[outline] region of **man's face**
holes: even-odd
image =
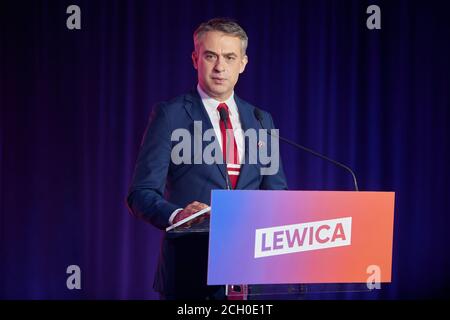
[[[231,94],[238,80],[239,74],[243,72],[248,61],[248,57],[242,53],[242,41],[237,37],[231,36],[221,32],[215,31],[211,31],[205,33],[197,42],[196,50],[192,54],[194,67],[198,72],[198,80],[201,87],[209,96],[217,100],[222,101],[226,100]]]

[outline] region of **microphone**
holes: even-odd
[[[220,121],[224,121],[225,130],[226,135],[227,133],[227,128],[228,130],[227,124],[228,112],[225,108],[221,108],[219,109]],[[225,173],[226,187],[229,191],[230,190],[230,186],[231,184],[229,180],[228,171],[227,173],[227,168],[225,168]],[[225,150],[224,152],[226,152],[226,147],[227,146],[222,146],[222,149]],[[226,163],[225,164],[226,166]]]
[[[295,147],[299,148],[320,158],[328,161],[346,170],[352,175],[355,188],[356,191],[359,191],[356,177],[352,169],[345,165],[324,155],[317,152],[302,145],[296,143],[288,139],[284,138],[280,136],[274,135],[269,131],[271,130],[267,130],[268,134],[277,138]],[[265,129],[262,123],[263,119],[263,115],[262,111],[258,108],[254,107],[254,115],[255,117],[258,121],[263,129]]]

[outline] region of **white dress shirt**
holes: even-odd
[[[235,139],[238,151],[239,159],[241,164],[244,160],[244,137],[238,110],[236,103],[234,99],[234,90],[228,99],[224,101],[219,101],[207,95],[198,84],[197,86],[197,90],[201,98],[203,105],[206,110],[214,129],[216,136],[222,149],[222,143],[220,125],[220,116],[217,108],[220,103],[225,103],[228,107],[229,111],[229,115],[232,126]],[[184,210],[181,208],[174,211],[171,215],[169,219],[169,223],[172,224],[174,219],[176,215],[179,211]]]
[[[215,99],[210,97],[201,89],[200,85],[197,85],[197,90],[201,98],[203,104],[208,114],[214,129],[217,138],[222,149],[222,143],[220,125],[220,115],[217,108],[220,103],[225,103],[228,107],[230,120],[232,125],[238,151],[239,158],[239,162],[242,163],[244,159],[244,137],[239,115],[238,109],[236,103],[234,99],[234,90],[228,99],[224,101],[219,101]]]

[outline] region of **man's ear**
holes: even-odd
[[[198,65],[197,63],[198,57],[196,51],[193,51],[191,56],[192,58],[193,65],[196,70],[198,69]]]
[[[248,62],[248,57],[249,56],[245,55],[244,56],[242,59],[239,73],[243,73]]]

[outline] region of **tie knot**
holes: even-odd
[[[223,109],[227,112],[229,111],[228,107],[226,103],[220,103],[217,108],[218,111],[220,112],[221,109]]]

